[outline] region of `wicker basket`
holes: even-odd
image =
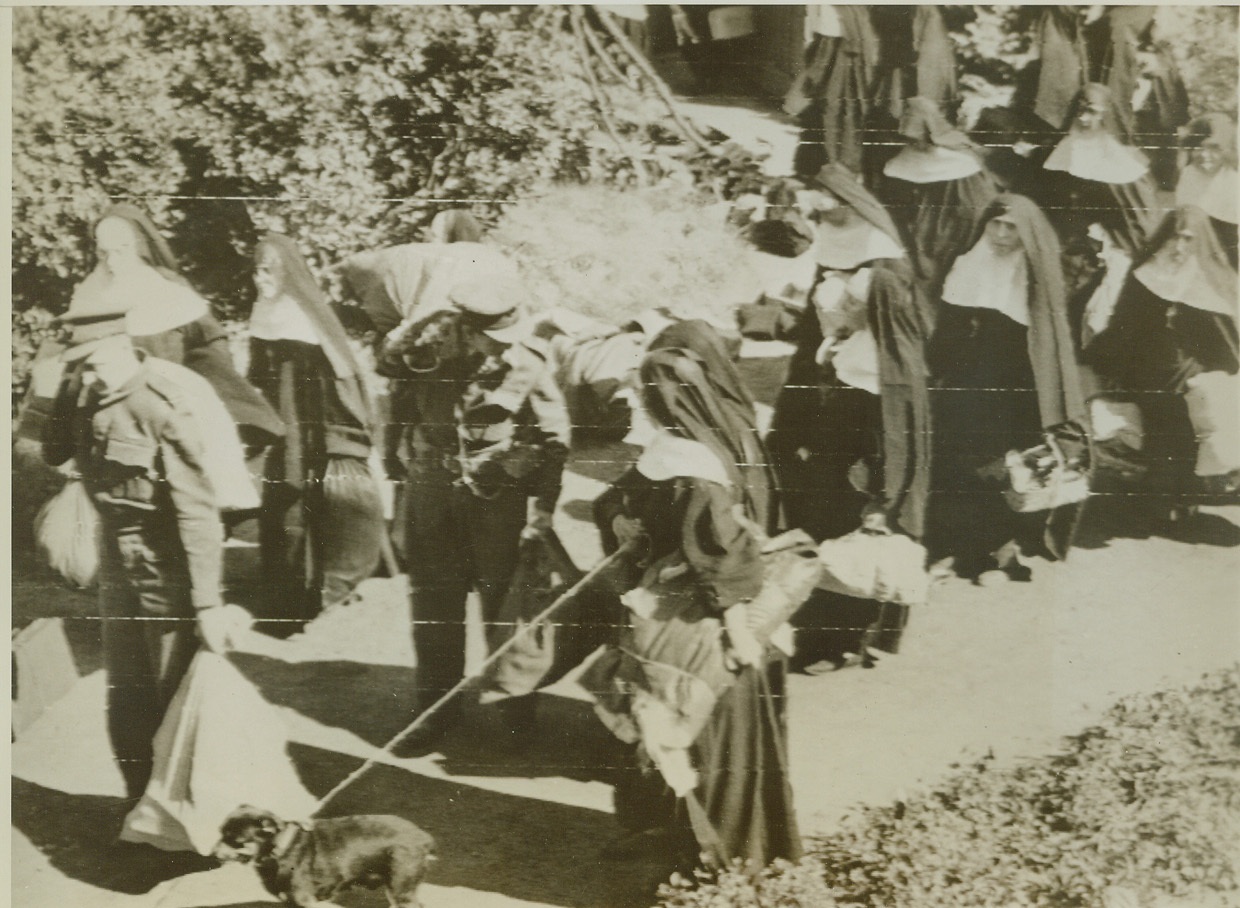
[[[1086,472],[1068,463],[1058,442],[1052,434],[1046,433],[1045,443],[1022,452],[1009,452],[1005,461],[1009,484],[1003,494],[1011,510],[1021,513],[1029,513],[1050,510],[1082,501],[1090,494],[1089,476]]]

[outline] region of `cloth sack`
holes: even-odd
[[[1199,476],[1224,475],[1240,468],[1240,375],[1233,375],[1220,371],[1200,373],[1189,379],[1185,398],[1191,422],[1199,444],[1195,472]]]
[[[1102,442],[1114,440],[1133,450],[1139,451],[1143,449],[1145,435],[1144,422],[1138,403],[1119,401],[1101,397],[1096,397],[1090,400],[1090,419],[1095,442]]]
[[[928,599],[929,577],[925,567],[926,549],[907,536],[886,530],[872,530],[863,528],[839,538],[826,540],[818,546],[818,559],[822,567],[821,578],[817,584],[820,589],[855,598],[910,605],[922,604]]]
[[[46,559],[49,566],[72,584],[80,588],[87,588],[94,585],[99,564],[99,516],[94,504],[80,479],[71,479],[59,492],[43,505],[36,516],[34,527],[36,546]]]
[[[269,811],[288,821],[306,821],[315,810],[316,800],[302,785],[286,752],[287,735],[278,711],[261,697],[256,688],[224,657],[204,649],[195,656],[154,738],[154,774],[141,800],[125,819],[121,840],[149,844],[168,851],[194,851],[207,856],[218,843],[221,824],[231,811],[244,804]]]
[[[462,279],[500,275],[516,277],[516,266],[495,247],[473,242],[452,243],[415,243],[356,253],[339,267],[352,295],[356,297],[378,331],[385,334],[403,323],[420,320],[434,312],[452,307],[447,295],[456,283]]]

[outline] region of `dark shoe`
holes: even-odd
[[[1003,568],[1004,571],[1011,580],[1017,582],[1030,582],[1032,578],[1032,568],[1017,561],[1012,561]]]

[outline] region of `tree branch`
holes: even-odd
[[[621,156],[629,160],[632,166],[639,186],[648,186],[649,179],[643,162],[640,157],[628,151],[619,134],[608,108],[607,103],[590,62],[590,55],[585,34],[584,14],[578,6],[569,6],[570,20],[574,32],[576,49],[605,129],[615,144]]]
[[[596,6],[595,11],[600,21],[613,39],[635,63],[640,71],[651,83],[669,111],[673,119],[684,135],[702,151],[712,154],[716,154],[715,150],[699,132],[689,122],[684,119],[676,108],[673,96],[665,83],[642,54],[632,44],[613,20],[611,13]]]

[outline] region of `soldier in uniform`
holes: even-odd
[[[484,622],[494,622],[517,566],[520,540],[548,531],[560,492],[569,439],[569,418],[542,340],[531,335],[522,307],[522,290],[514,274],[462,282],[448,295],[453,308],[432,316],[426,323],[389,341],[380,355],[382,371],[394,380],[387,463],[394,479],[403,468],[394,455],[402,445],[408,459],[406,565],[410,576],[419,703],[425,710],[463,677],[465,664],[465,603],[470,588],[479,594]],[[402,752],[423,751],[460,717],[459,705],[453,702],[403,742]],[[527,726],[533,719],[526,711],[521,717],[507,716],[510,723]]]
[[[154,735],[198,645],[196,634],[212,651],[226,650],[235,618],[221,605],[222,531],[215,494],[203,468],[203,440],[181,387],[154,371],[126,334],[124,308],[103,300],[71,308],[61,320],[73,333],[65,354],[66,371],[43,437],[44,458],[55,466],[72,459],[100,514],[100,562],[98,582],[108,694],[108,734],[130,798],[140,798],[150,778]]]

